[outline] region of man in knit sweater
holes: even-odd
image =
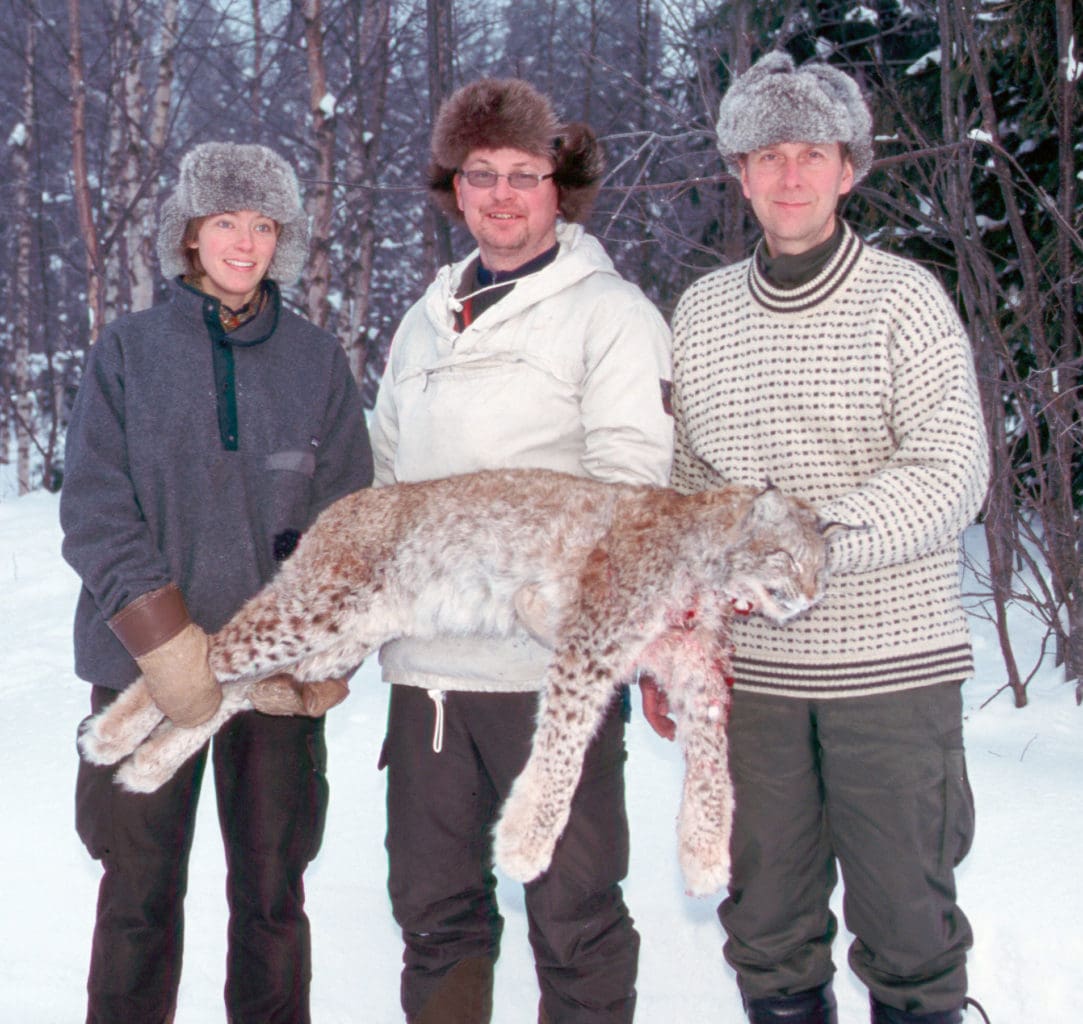
[[[960,684],[974,669],[959,583],[960,535],[982,505],[988,474],[987,443],[967,336],[945,292],[928,272],[909,261],[871,249],[836,213],[837,202],[871,166],[871,117],[856,82],[831,66],[796,66],[788,54],[775,51],[736,80],[721,103],[718,144],[764,231],[751,259],[709,274],[685,292],[674,315],[674,406],[676,434],[673,485],[682,492],[769,481],[816,504],[824,517],[853,527],[832,536],[826,597],[808,616],[781,629],[756,616],[737,627],[730,748],[736,800],[731,890],[718,910],[748,1017],[755,1024],[835,1024],[831,943],[838,927],[828,905],[841,866],[847,925],[856,937],[848,961],[870,991],[873,1024],[955,1024],[963,1019],[970,926],[956,903],[953,870],[970,846],[974,822],[962,742]],[[669,732],[664,693],[647,684],[643,705],[656,730]]]

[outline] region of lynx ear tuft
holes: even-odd
[[[789,511],[789,503],[784,493],[772,484],[768,483],[767,487],[756,495],[749,509],[749,513],[753,518],[766,523],[777,523],[785,519]]]

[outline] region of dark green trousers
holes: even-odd
[[[974,812],[963,752],[960,686],[940,685],[897,693],[830,700],[804,700],[735,691],[729,727],[730,759],[736,795],[731,892],[718,911],[728,937],[724,950],[746,999],[792,994],[819,986],[834,975],[831,946],[838,926],[828,906],[840,868],[844,884],[843,916],[855,939],[848,956],[851,967],[881,1003],[917,1014],[961,1007],[966,991],[965,957],[972,943],[971,927],[956,902],[954,869],[968,851],[973,836]]]

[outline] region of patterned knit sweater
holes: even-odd
[[[734,483],[762,485],[767,481],[813,502],[826,519],[859,527],[833,535],[829,556],[831,575],[823,601],[807,615],[780,628],[755,615],[736,626],[736,687],[790,696],[845,697],[962,680],[973,673],[972,651],[960,593],[960,535],[979,510],[988,480],[988,450],[968,339],[948,296],[930,273],[910,261],[869,248],[843,223],[844,240],[817,277],[806,285],[783,291],[759,273],[756,257],[711,273],[688,288],[674,313],[674,408],[677,430],[672,485],[684,494]]]

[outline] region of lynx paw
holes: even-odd
[[[148,692],[142,682],[136,682],[106,709],[86,721],[78,740],[79,752],[88,763],[99,765],[113,765],[133,752],[162,720],[162,713],[152,701]]]
[[[547,815],[539,805],[525,793],[518,781],[507,800],[494,834],[494,856],[497,864],[509,878],[524,883],[532,881],[545,872],[551,863],[556,843],[563,829],[564,821],[555,822],[552,814]]]
[[[118,769],[115,776],[115,782],[130,792],[143,793],[154,792],[167,782],[185,762],[201,748],[226,721],[239,711],[251,708],[244,683],[223,685],[223,699],[216,714],[207,722],[193,728],[180,728],[167,719],[163,720],[153,732]]]
[[[698,806],[686,796],[683,801],[678,826],[679,848],[679,860],[688,893],[696,897],[711,895],[727,885],[730,877],[730,846],[732,815],[732,798],[714,795],[715,802],[710,807]]]
[[[728,884],[730,876],[730,861],[728,849],[716,840],[713,846],[699,844],[694,848],[682,847],[680,853],[680,864],[688,894],[695,897],[709,896],[719,891]]]
[[[126,760],[120,765],[115,774],[114,781],[127,791],[137,793],[151,793],[157,790],[173,776],[190,754],[174,739],[181,731],[167,720],[163,722],[151,737],[147,740]]]

